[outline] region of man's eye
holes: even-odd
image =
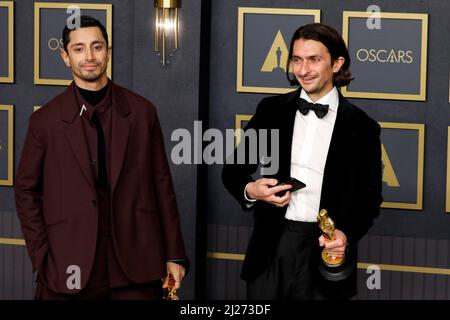
[[[103,48],[101,47],[103,46],[99,45],[94,47],[96,51],[97,50],[101,50]]]

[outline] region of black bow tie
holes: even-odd
[[[304,115],[305,115],[310,111],[308,110],[313,110],[318,118],[322,118],[327,114],[329,107],[329,105],[324,105],[316,103],[311,103],[305,100],[306,99],[299,98],[299,101],[297,102],[298,110]]]

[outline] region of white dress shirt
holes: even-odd
[[[307,184],[305,188],[291,194],[291,198],[285,215],[285,219],[297,221],[312,222],[317,221],[317,216],[320,209],[320,204],[324,170],[333,130],[336,118],[339,101],[339,95],[335,86],[331,91],[314,103],[326,104],[329,105],[329,112],[320,120],[312,110],[305,115],[297,111],[294,125],[292,145],[291,164],[291,176]],[[310,102],[313,102],[302,88],[300,97]]]

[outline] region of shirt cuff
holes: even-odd
[[[247,203],[247,207],[249,207],[253,205],[257,200],[258,199],[252,199],[247,196],[247,192],[246,192],[248,185],[252,182],[248,183],[245,187],[244,192],[244,198]]]

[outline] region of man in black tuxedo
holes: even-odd
[[[259,104],[255,114],[244,130],[279,129],[279,169],[277,173],[255,180],[251,176],[258,168],[258,164],[225,164],[221,178],[229,192],[248,210],[254,210],[254,227],[243,266],[241,276],[247,283],[248,299],[346,299],[356,295],[356,264],[352,264],[350,276],[340,281],[325,280],[317,271],[323,245],[329,255],[339,257],[344,255],[356,261],[356,244],[367,232],[378,215],[381,202],[381,149],[379,125],[364,112],[343,98],[338,88],[349,84],[351,80],[349,53],[342,38],[336,30],[323,24],[315,23],[300,27],[293,35],[286,70],[290,84],[300,85],[299,89],[291,93],[265,98]],[[334,241],[325,241],[317,224],[317,215],[320,209],[327,209],[336,226]],[[277,185],[292,176],[306,184],[306,188],[290,193],[291,185]],[[295,77],[290,79],[289,65]]]

